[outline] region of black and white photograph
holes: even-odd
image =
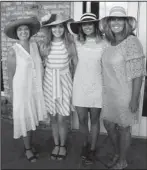
[[[115,169],[147,169],[147,77],[147,1],[69,1],[65,0],[31,1],[6,1],[2,0],[0,3],[1,47],[1,169]]]

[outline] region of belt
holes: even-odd
[[[64,67],[63,69],[59,68],[50,68],[48,69],[52,71],[52,79],[53,81],[52,86],[53,100],[59,99],[62,103],[62,89],[61,91],[62,87],[60,79],[60,75],[63,75],[69,72],[69,66]]]

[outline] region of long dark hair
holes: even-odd
[[[63,39],[63,41],[68,52],[68,54],[69,58],[77,56],[76,48],[75,45],[73,35],[70,34],[68,30],[66,25],[68,24],[64,23],[63,24],[64,28],[64,32],[62,37]],[[44,49],[45,56],[49,55],[49,54],[51,50],[51,44],[53,40],[53,35],[51,30],[52,28],[52,26],[48,27],[44,27],[43,29],[45,30],[47,36],[46,38],[45,47],[45,51]]]
[[[80,25],[79,23],[79,28],[78,37],[77,38],[79,42],[84,43],[85,43],[86,39],[86,35],[83,31],[82,26],[82,22]],[[100,39],[102,39],[103,35],[99,29],[98,24],[98,22],[93,22],[95,30],[94,35],[95,33],[96,41],[97,42],[99,42]]]

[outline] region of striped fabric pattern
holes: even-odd
[[[69,71],[69,59],[67,51],[63,42],[52,42],[51,50],[46,61],[46,66],[44,78],[44,82],[43,84],[45,101],[47,110],[51,115],[55,116],[56,114],[57,113],[63,116],[67,116],[70,114],[71,106],[72,85],[72,81],[70,72]]]

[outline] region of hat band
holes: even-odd
[[[81,21],[90,19],[91,20],[96,20],[96,17],[92,16],[83,16],[81,19]]]
[[[126,15],[126,14],[119,11],[116,11],[112,13],[108,16],[110,16],[123,17],[127,16]]]

